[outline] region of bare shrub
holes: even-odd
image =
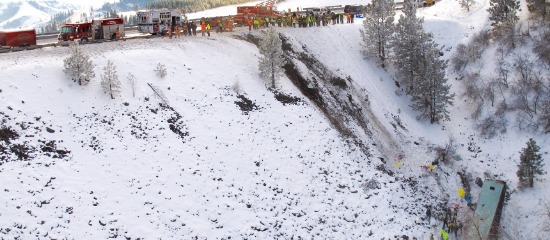
[[[541,205],[542,207],[540,212],[539,210],[540,215],[542,216],[542,220],[541,225],[540,227],[542,232],[549,233],[550,233],[550,202],[546,201],[541,201]]]
[[[462,44],[457,45],[456,50],[456,52],[455,56],[451,59],[451,65],[455,71],[460,72],[462,72],[469,62],[468,61],[467,47],[466,45],[461,43]]]
[[[548,65],[550,65],[550,31],[546,31],[546,32],[542,34],[540,40],[536,41],[535,42],[534,46],[533,51],[540,59]]]
[[[503,134],[506,133],[507,129],[507,121],[503,118],[496,118],[492,116],[489,116],[482,120],[477,126],[481,134],[482,135],[487,137],[488,138],[492,138],[497,135],[497,133]]]
[[[450,161],[449,160],[456,154],[457,146],[456,140],[454,137],[450,137],[445,145],[446,146],[439,146],[435,148],[436,154],[436,161],[443,162],[445,163]]]

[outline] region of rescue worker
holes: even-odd
[[[210,36],[210,31],[211,27],[209,22],[207,22],[206,25],[206,31],[208,36]]]
[[[121,38],[120,31],[119,32],[119,27],[117,27],[116,32],[116,38],[117,40]]]
[[[204,36],[205,36],[206,32],[206,26],[205,21],[201,21],[201,35]]]
[[[197,26],[196,22],[193,21],[192,24],[193,35],[196,36],[196,32]]]
[[[247,19],[247,23],[249,27],[249,31],[253,30],[252,29],[252,26],[253,22],[251,18],[250,17]]]
[[[221,18],[218,24],[218,29],[219,33],[222,33],[223,31],[223,25],[222,20]]]
[[[260,20],[259,20],[256,18],[254,18],[254,29],[260,29]]]

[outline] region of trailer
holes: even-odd
[[[79,41],[82,43],[87,43],[91,41],[96,41],[100,40],[109,39],[113,40],[123,38],[125,34],[124,22],[122,18],[111,18],[107,19],[92,20],[91,22],[81,23],[68,23],[63,25],[57,39],[61,42],[64,41]]]
[[[266,5],[268,6],[238,6],[237,9],[237,14],[234,19],[234,23],[238,25],[247,25],[247,20],[250,18],[259,18],[264,19],[262,18],[268,17],[272,18],[278,15],[279,15],[279,13],[276,9],[276,8],[271,5]]]
[[[36,31],[34,29],[30,30],[24,30],[4,31],[0,31],[0,46],[5,47],[15,47],[26,48],[37,45]]]
[[[136,13],[138,20],[138,32],[147,34],[151,34],[155,35],[161,32],[161,25],[169,26],[173,26],[180,25],[187,20],[185,15],[181,11],[177,10],[151,10],[149,11],[139,11]]]

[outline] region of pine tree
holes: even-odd
[[[497,29],[504,28],[506,29],[513,28],[519,19],[517,12],[519,11],[520,5],[518,0],[490,0],[490,7],[487,11],[491,14],[489,18],[492,21],[491,26]]]
[[[265,35],[260,42],[260,53],[264,56],[260,58],[259,68],[260,72],[260,76],[265,79],[270,79],[271,81],[272,88],[276,88],[276,81],[282,73],[282,66],[284,65],[284,61],[282,47],[282,41],[280,38],[278,33],[274,27],[270,27],[267,31]]]
[[[533,139],[529,139],[527,143],[527,148],[522,149],[520,157],[520,163],[518,167],[517,175],[519,179],[519,184],[520,188],[527,187],[533,187],[535,175],[543,175],[547,173],[542,170],[544,165],[542,157],[539,152],[540,148]]]
[[[109,60],[108,59],[107,65],[103,68],[104,72],[101,76],[102,80],[101,85],[105,93],[109,93],[111,97],[111,99],[115,99],[115,97],[114,96],[119,94],[121,90],[121,84],[118,78],[116,68],[113,63]]]
[[[64,72],[68,74],[73,81],[78,82],[79,85],[87,85],[91,79],[95,77],[95,74],[93,70],[93,64],[88,55],[84,54],[79,47],[78,42],[73,45],[69,46],[69,50],[70,56],[64,60]]]
[[[442,120],[449,120],[449,113],[447,109],[448,106],[453,104],[454,94],[450,94],[450,85],[447,84],[447,80],[445,76],[445,70],[449,61],[440,59],[438,44],[433,41],[431,34],[426,34],[427,37],[420,48],[422,50],[420,59],[418,59],[419,63],[419,80],[415,86],[415,90],[412,94],[412,107],[413,109],[421,112],[419,118],[422,119],[428,119],[432,123],[438,123]]]
[[[391,43],[395,56],[393,63],[397,71],[397,76],[404,88],[407,94],[412,94],[414,90],[417,80],[420,76],[419,73],[419,62],[422,43],[426,37],[426,34],[423,28],[423,19],[416,17],[416,6],[410,1],[405,1],[405,3],[402,11],[403,13],[397,23],[395,29],[395,34],[392,39]]]
[[[390,41],[394,31],[394,19],[395,13],[393,0],[373,0],[365,16],[365,19],[363,23],[364,28],[361,32],[366,49],[367,54],[378,57],[384,67],[386,58],[388,57]]]

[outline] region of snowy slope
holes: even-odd
[[[285,106],[276,100],[258,77],[257,66],[258,50],[252,44],[226,36],[174,40],[162,39],[120,42],[83,46],[93,57],[98,75],[107,58],[117,63],[121,80],[131,71],[139,80],[137,97],[132,98],[126,82],[124,96],[113,101],[100,91],[98,79],[85,88],[68,81],[62,72],[62,59],[67,55],[64,48],[47,49],[8,55],[0,67],[6,80],[2,82],[2,105],[11,107],[4,113],[17,117],[7,123],[12,125],[20,121],[31,121],[37,116],[56,132],[39,131],[33,136],[64,141],[57,144],[71,151],[71,159],[46,166],[37,164],[40,159],[29,162],[10,162],[2,165],[2,182],[7,183],[2,193],[3,207],[1,225],[6,236],[32,236],[36,234],[74,238],[103,238],[114,235],[138,238],[192,236],[220,238],[254,236],[262,238],[320,235],[329,238],[363,238],[372,231],[373,236],[390,237],[396,234],[424,235],[428,230],[424,226],[414,224],[420,221],[418,216],[409,215],[410,209],[399,209],[404,206],[417,207],[418,203],[401,201],[413,198],[412,187],[401,187],[403,183],[374,169],[376,159],[371,161],[353,146],[346,143],[315,108],[302,97],[303,104]],[[165,94],[171,107],[182,116],[178,123],[185,134],[179,136],[171,131],[167,122],[176,113],[158,106],[160,100],[154,96],[147,83],[157,85]],[[234,102],[239,100],[230,88],[238,80],[245,95],[259,107],[245,116]],[[374,176],[382,183],[382,190],[363,191],[361,184]],[[157,63],[165,64],[170,73],[165,80],[154,76],[153,69]],[[294,96],[301,96],[293,86],[282,80],[281,91]],[[13,63],[22,57],[32,57],[34,61]],[[24,69],[35,69],[21,76]],[[32,141],[32,136],[18,141]],[[23,231],[12,226],[23,226]]]

